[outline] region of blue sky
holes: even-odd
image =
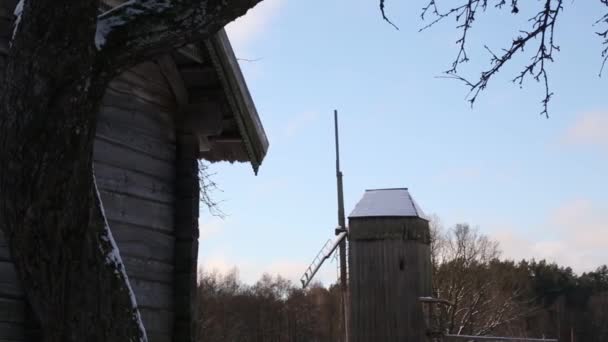
[[[544,89],[533,80],[521,89],[510,82],[528,56],[515,61],[493,80],[472,109],[465,100],[467,89],[456,81],[436,78],[448,68],[457,51],[453,19],[419,34],[418,29],[424,25],[419,16],[423,1],[388,1],[389,16],[400,28],[399,32],[381,20],[376,0],[267,0],[227,28],[238,57],[257,61],[240,63],[270,141],[270,149],[257,177],[247,164],[214,164],[212,169],[223,192],[215,194],[228,216],[223,221],[201,211],[200,263],[206,268],[224,270],[237,266],[244,281],[253,282],[264,272],[280,273],[295,281],[325,241],[334,236],[336,210],[332,109],[339,109],[346,212],[350,211],[367,188],[407,187],[426,212],[438,214],[446,228],[466,221],[500,242],[506,258],[546,258],[586,271],[608,261],[608,184],[608,103],[602,95],[607,90],[607,77],[599,78],[601,42],[594,33],[599,28],[591,26],[604,10],[598,1],[568,2],[555,35],[562,51],[549,67],[554,97],[550,105],[550,119],[539,116]],[[477,75],[490,62],[482,44],[498,50],[511,40],[532,13],[528,9],[541,4],[532,1],[517,17],[494,11],[476,21],[470,39],[471,61],[461,69],[464,75]],[[325,266],[318,279],[331,283],[335,278],[336,264]]]

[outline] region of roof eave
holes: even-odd
[[[253,169],[256,174],[268,150],[269,143],[254,103],[225,30],[221,29],[218,33],[204,43],[209,52],[213,64],[216,69],[217,73],[238,126]]]

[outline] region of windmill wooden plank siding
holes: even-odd
[[[350,316],[350,342],[395,341],[421,342],[426,340],[424,322],[419,297],[431,296],[431,268],[428,224],[405,189],[386,189],[377,191],[389,192],[388,194],[366,193],[349,218],[349,262]],[[390,199],[387,203],[376,203],[383,198]],[[401,191],[403,194],[394,194],[393,191]],[[401,199],[410,203],[399,203]],[[402,210],[401,205],[408,206]],[[395,210],[390,209],[392,205]]]
[[[134,67],[112,81],[107,90],[99,113],[94,150],[94,171],[109,224],[115,238],[140,309],[150,342],[192,342],[192,316],[197,272],[199,192],[198,175],[198,159],[203,158],[211,161],[250,162],[256,172],[268,149],[268,141],[226,35],[223,30],[207,42],[188,46],[172,53]],[[7,241],[0,231],[0,342],[38,341],[37,326],[27,305],[11,258]],[[14,0],[0,0],[0,79],[4,68],[12,31]],[[106,0],[106,7],[116,5],[120,1]]]

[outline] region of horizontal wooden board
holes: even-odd
[[[155,62],[144,62],[130,69],[129,72],[130,72],[145,80],[146,84],[152,84],[156,87],[165,89],[165,91],[169,97],[173,98],[173,94],[169,84],[162,72],[160,66]]]
[[[153,282],[130,277],[130,283],[135,295],[137,301],[138,307],[150,309],[154,309],[172,311],[173,307],[173,289],[171,285],[157,282]]]
[[[157,81],[163,84],[165,84],[164,78],[160,69],[159,65],[155,62],[147,61],[149,62],[144,62],[132,67],[129,71],[133,72],[148,80],[153,81]]]
[[[23,326],[18,324],[5,322],[0,322],[0,341],[8,341],[12,342],[17,341],[24,341],[24,331]]]
[[[0,296],[0,322],[22,323],[24,320],[24,315],[25,305],[22,300],[15,299],[1,298]]]
[[[140,258],[131,257],[126,255],[122,255],[123,262],[125,266],[127,274],[131,278],[155,282],[158,282],[171,285],[173,282],[174,278],[173,274],[174,268],[171,263],[161,262],[153,260]]]
[[[137,131],[155,138],[161,141],[175,142],[175,134],[174,121],[171,112],[165,111],[158,107],[136,101],[136,99],[127,97],[130,95],[118,94],[108,89],[104,98],[103,104],[100,110],[99,118],[99,122],[109,122],[113,124],[120,124],[124,126],[130,127]]]
[[[158,178],[169,183],[173,182],[175,178],[175,169],[172,163],[143,154],[135,150],[100,139],[96,139],[94,146],[94,158],[95,162],[101,162],[105,164],[141,173]]]
[[[140,308],[140,312],[145,329],[148,333],[157,334],[162,334],[171,335],[173,331],[173,320],[174,316],[172,312],[167,310],[159,310],[147,308]]]
[[[141,226],[159,230],[171,234],[174,229],[173,210],[171,206],[134,197],[119,194],[100,191],[107,217],[109,220]]]
[[[10,261],[11,259],[10,252],[8,248],[8,246],[0,246],[0,261]]]
[[[174,202],[175,196],[172,184],[147,175],[98,162],[95,165],[95,173],[97,184],[100,190],[134,196],[144,199],[151,200],[163,203],[170,204]]]
[[[16,272],[14,266],[13,262],[4,261],[0,261],[0,297],[11,298],[20,298],[23,294],[21,287],[20,289],[19,283]]]
[[[4,233],[0,230],[0,261],[6,261],[11,260],[8,242],[4,237]]]
[[[180,72],[184,81],[188,87],[216,87],[221,86],[217,77],[217,73],[213,67],[197,66],[193,68],[180,68]]]
[[[169,86],[157,65],[156,66],[156,70],[152,72],[153,64],[148,64],[148,68],[150,72],[145,71],[141,69],[130,69],[119,76],[117,80],[121,80],[129,84],[135,89],[140,89],[148,95],[154,96],[154,101],[160,101],[159,104],[169,103],[174,108],[175,104],[173,94]]]
[[[175,256],[174,252],[175,243],[175,239],[172,235],[146,227],[131,225],[110,220],[109,223],[120,250],[121,255],[164,262],[172,264]]]
[[[131,125],[126,125],[102,119],[98,122],[96,134],[98,138],[107,140],[130,147],[134,149],[155,157],[161,159],[173,162],[175,159],[176,148],[174,143],[169,137],[174,133],[166,130],[155,136],[148,133]]]
[[[7,55],[9,50],[9,44],[8,39],[7,39],[0,37],[0,55]]]
[[[103,99],[103,104],[109,106],[132,110],[141,110],[145,113],[152,112],[154,113],[159,112],[165,113],[167,115],[172,116],[175,112],[175,108],[165,108],[155,103],[146,101],[133,95],[127,88],[116,88],[108,87]]]
[[[163,334],[151,332],[147,334],[148,340],[150,342],[172,342],[172,335],[168,333],[167,334]]]
[[[131,73],[127,73],[115,79],[109,84],[108,88],[120,93],[133,96],[135,98],[140,101],[164,108],[165,110],[174,111],[176,106],[171,93],[169,98],[166,93],[157,89],[153,89],[148,85],[142,84],[141,78]]]
[[[174,259],[174,250],[175,238],[166,232],[155,231],[147,227],[132,225],[109,220],[109,224],[113,234],[117,242],[121,255],[147,259],[168,263],[172,264]]]

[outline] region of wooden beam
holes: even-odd
[[[188,45],[181,48],[177,51],[180,54],[190,59],[199,63],[204,63],[204,59],[200,50],[197,45],[192,44],[194,45]]]
[[[207,136],[202,135],[198,135],[198,140],[199,152],[209,152],[211,149],[211,145],[209,140]]]
[[[197,65],[193,66],[184,66],[180,67],[180,71],[182,75],[184,82],[190,87],[219,87],[220,85],[219,81],[217,77],[217,73],[215,69],[210,66]]]
[[[218,136],[220,137],[210,137],[209,140],[215,143],[242,143],[244,142],[243,138],[237,137],[224,137]]]
[[[184,122],[185,128],[192,130],[192,132],[198,135],[212,136],[221,134],[223,127],[223,113],[220,106],[216,102],[210,101],[204,101],[206,102],[194,103],[189,104],[184,110]]]
[[[172,91],[174,94],[180,111],[184,109],[188,105],[189,101],[189,96],[188,91],[185,84],[180,72],[172,57],[168,55],[164,55],[157,60],[160,67],[162,73],[166,78]]]

